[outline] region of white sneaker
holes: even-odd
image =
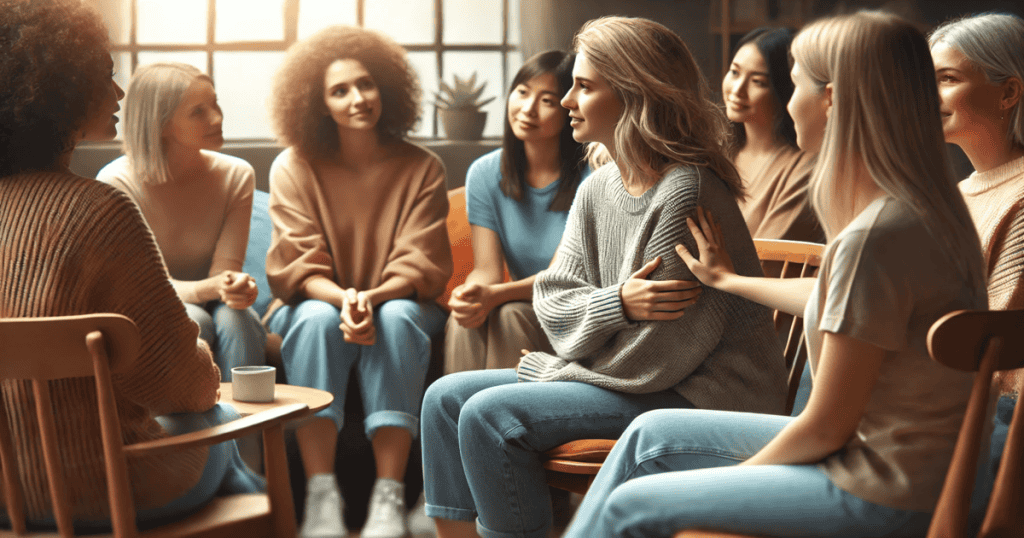
[[[359,535],[363,538],[405,538],[409,535],[405,519],[404,484],[393,479],[379,478],[375,482],[369,505],[366,523]]]
[[[300,538],[348,538],[348,532],[343,519],[344,504],[334,474],[317,474],[310,478],[307,487],[304,517],[299,533]]]
[[[414,538],[434,538],[436,535],[436,526],[433,519],[427,516],[425,512],[425,496],[421,493],[414,507],[409,513],[407,520],[410,535]]]

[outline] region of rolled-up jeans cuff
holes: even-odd
[[[482,538],[547,538],[551,529],[546,526],[543,528],[535,531],[522,533],[502,533],[485,528],[477,517],[476,522],[476,526],[477,534]]]
[[[413,439],[417,439],[419,432],[419,418],[410,414],[399,411],[377,411],[367,416],[364,421],[364,430],[368,439],[372,439],[374,434],[378,428],[385,427],[397,427],[405,429],[411,433]]]
[[[457,521],[463,521],[470,522],[475,521],[477,514],[475,510],[439,506],[425,503],[425,514],[429,517]]]

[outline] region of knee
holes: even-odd
[[[293,331],[326,333],[330,331],[340,331],[340,310],[334,306],[326,302],[311,299],[302,302],[294,309],[292,326],[288,332],[292,333]]]
[[[496,397],[485,390],[477,393],[468,398],[462,406],[458,421],[459,426],[460,440],[464,439],[470,442],[479,442],[489,438],[499,438],[504,442],[510,441],[518,434],[524,433],[521,428],[514,427],[516,422],[513,416],[508,413],[507,401]]]
[[[421,306],[414,301],[407,299],[394,299],[385,302],[378,306],[375,315],[379,322],[384,323],[399,323],[409,325],[416,325],[420,315]]]
[[[535,317],[531,303],[522,301],[513,301],[501,305],[496,309],[498,317],[503,324],[507,324],[512,322],[519,323],[532,321]]]
[[[613,490],[605,501],[604,509],[600,511],[602,522],[601,527],[610,530],[615,529],[616,535],[626,535],[623,531],[627,528],[635,528],[638,523],[637,518],[646,515],[651,516],[652,498],[657,496],[658,492],[642,485],[638,487],[637,483],[643,484],[644,480],[638,479],[637,480],[627,481]]]
[[[221,303],[214,311],[214,318],[218,333],[218,335],[228,333],[239,333],[249,335],[265,335],[266,331],[255,312],[249,308],[243,309],[235,309]]]
[[[215,337],[215,332],[214,321],[210,314],[201,306],[188,303],[185,303],[186,310],[188,317],[197,323],[200,329],[200,338],[208,342],[212,342]]]

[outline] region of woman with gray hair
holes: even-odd
[[[254,187],[254,168],[244,160],[216,152],[223,145],[222,115],[211,78],[191,65],[179,63],[157,63],[137,68],[127,91],[124,145],[126,155],[106,165],[97,177],[127,193],[139,207],[155,237],[177,295],[185,305],[189,317],[200,326],[200,337],[211,345],[224,382],[230,379],[230,369],[237,366],[264,364],[266,332],[252,306],[258,292],[254,279],[241,271],[245,259]]]
[[[959,185],[981,240],[987,268],[989,305],[993,309],[1024,309],[1024,212],[1024,107],[1020,104],[1024,85],[1024,19],[1012,14],[987,13],[963,18],[940,25],[928,36],[936,71],[945,141],[960,146],[976,170]],[[1021,371],[996,372],[996,379],[1002,393],[1013,392]]]

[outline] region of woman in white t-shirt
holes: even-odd
[[[680,529],[698,528],[763,535],[836,537],[921,535],[927,529],[948,467],[974,376],[931,362],[924,343],[931,323],[952,310],[986,308],[985,276],[978,239],[945,157],[936,86],[927,41],[913,25],[893,15],[866,12],[820,20],[803,29],[792,44],[794,92],[788,106],[796,124],[798,145],[805,151],[819,151],[819,162],[811,181],[811,200],[829,240],[818,278],[778,280],[739,276],[733,272],[716,222],[704,212],[688,224],[698,242],[699,261],[681,244],[676,250],[697,278],[711,286],[805,318],[814,385],[806,408],[796,418],[705,410],[659,410],[638,417],[618,441],[565,536],[671,536]]]
[[[191,65],[176,63],[157,63],[138,68],[131,81],[125,103],[125,154],[100,170],[97,179],[112,184],[128,194],[139,207],[155,237],[173,285],[188,314],[200,327],[200,337],[210,344],[224,381],[230,380],[231,367],[264,364],[266,332],[254,310],[250,308],[259,293],[253,278],[242,271],[247,246],[255,179],[253,167],[244,160],[216,152],[223,146],[222,115],[211,78]]]

